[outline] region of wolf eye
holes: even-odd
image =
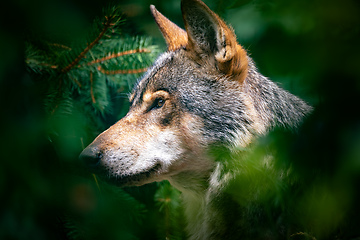
[[[152,109],[161,108],[165,103],[165,99],[161,98],[157,98],[154,102],[151,108]]]
[[[156,100],[156,107],[160,108],[161,107],[165,104],[165,100],[161,98],[160,98]]]

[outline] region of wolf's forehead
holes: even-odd
[[[146,73],[144,75],[135,85],[133,89],[132,93],[130,97],[130,101],[137,101],[148,88],[151,87],[150,85],[151,80],[153,80],[155,76],[159,71],[161,69],[167,64],[172,61],[174,54],[173,52],[165,52],[159,56],[155,62],[152,67],[150,67]]]
[[[174,56],[174,52],[165,52],[158,57],[152,67],[150,67],[143,77],[139,82],[140,83],[144,80],[149,79],[155,75],[158,71],[160,69],[163,67],[172,60]]]

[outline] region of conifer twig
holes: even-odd
[[[90,72],[90,85],[91,83],[90,88],[90,90],[92,102],[93,103],[95,104],[96,102],[95,97],[93,91],[93,74],[94,73]]]
[[[137,53],[150,53],[151,51],[147,49],[135,49],[131,50],[115,53],[112,54],[102,58],[96,59],[92,61],[87,63],[86,65],[90,66],[91,65],[115,58],[125,55],[127,55]]]
[[[97,175],[93,174],[92,175],[95,181],[97,187],[100,193],[101,193],[101,189],[96,176]]]
[[[107,70],[103,69],[100,65],[97,69],[99,71],[104,74],[108,75],[125,74],[133,74],[146,72],[148,68],[131,69],[125,70]]]
[[[115,16],[110,16],[112,17],[105,17],[106,21],[103,25],[104,25],[104,27],[103,29],[95,40],[88,45],[84,50],[84,51],[79,54],[78,57],[77,56],[73,62],[72,62],[67,66],[61,70],[61,72],[65,73],[67,72],[79,63],[81,59],[85,56],[87,52],[95,46],[100,40],[109,28],[114,25],[112,22]]]
[[[71,50],[71,48],[65,45],[57,43],[49,43],[49,45],[60,48],[67,50]]]
[[[39,62],[36,60],[31,58],[27,58],[25,61],[28,65],[31,62],[36,62],[37,65],[47,67],[54,69],[57,69],[58,67],[59,66],[48,63],[43,62]]]
[[[290,238],[297,236],[306,236],[304,237],[309,238],[313,240],[315,240],[317,239],[313,236],[305,232],[297,232],[299,233],[295,233],[291,235],[290,234]]]
[[[58,98],[61,94],[62,90],[63,81],[60,77],[59,82],[59,84],[58,89],[57,96]],[[56,111],[59,106],[59,104],[56,104],[52,111],[51,110],[51,115],[54,115]]]
[[[82,86],[81,84],[77,79],[70,76],[69,77],[70,79],[77,84],[80,89]]]

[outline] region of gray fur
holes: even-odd
[[[197,116],[203,121],[203,126],[200,130],[204,146],[232,146],[235,141],[242,146],[248,146],[247,138],[252,139],[260,134],[264,134],[272,128],[277,126],[294,128],[299,124],[306,114],[311,111],[311,107],[297,97],[282,89],[258,72],[252,60],[249,57],[249,73],[243,85],[224,76],[216,76],[211,74],[204,74],[204,67],[185,60],[184,49],[174,52],[166,52],[155,65],[138,84],[133,90],[140,99],[141,93],[152,87],[154,92],[162,88],[175,96],[181,110]],[[241,218],[242,213],[237,211],[236,204],[227,194],[221,192],[227,185],[229,180],[235,177],[236,171],[228,172],[225,162],[218,161],[210,172],[196,175],[188,172],[167,179],[176,187],[183,192],[184,205],[189,224],[188,230],[191,239],[239,239],[247,230],[238,225],[233,225],[233,222]],[[258,119],[254,119],[247,112],[248,110],[244,99],[250,100]],[[278,239],[279,235],[270,232],[263,234],[269,239]],[[253,123],[259,120],[263,130],[252,129]],[[166,69],[163,73],[161,69]]]
[[[292,128],[299,125],[304,116],[311,111],[311,107],[297,97],[282,89],[264,76],[260,74],[251,58],[243,59],[248,61],[246,78],[242,81],[219,70],[216,55],[220,52],[224,52],[224,57],[230,61],[236,51],[227,45],[226,35],[218,19],[198,0],[184,0],[183,8],[188,12],[185,18],[188,33],[196,45],[195,50],[184,46],[161,55],[154,65],[134,87],[131,99],[131,106],[128,114],[116,124],[100,135],[84,150],[81,157],[92,164],[96,160],[96,171],[118,185],[140,185],[155,181],[169,180],[172,185],[182,191],[190,239],[236,239],[245,238],[254,239],[254,235],[245,235],[249,211],[239,206],[229,193],[224,191],[232,180],[241,173],[241,169],[231,168],[233,159],[231,154],[235,149],[249,147],[256,137],[265,133],[277,126]],[[256,235],[262,239],[278,239],[281,234],[264,231]],[[214,147],[226,150],[217,156],[211,153]],[[165,101],[158,108],[156,93]],[[258,161],[266,162],[271,160],[270,156]],[[255,215],[257,219],[261,219],[261,214]]]
[[[252,59],[249,56],[249,69],[248,76],[242,86],[235,81],[231,81],[225,76],[213,74],[203,74],[209,71],[206,67],[193,63],[187,59],[184,53],[184,48],[176,52],[168,52],[162,55],[155,64],[134,88],[135,95],[137,96],[134,101],[140,101],[143,92],[147,89],[152,89],[154,92],[161,89],[165,89],[172,95],[176,96],[181,109],[198,116],[204,121],[203,138],[206,139],[208,144],[221,144],[225,143],[229,144],[234,142],[234,133],[240,132],[242,134],[257,134],[257,132],[251,128],[251,124],[256,120],[251,118],[246,112],[246,107],[242,99],[249,99],[254,107],[263,127],[266,133],[269,129],[277,126],[288,127],[292,128],[297,126],[301,121],[305,115],[311,111],[311,107],[299,98],[283,89],[279,87],[273,82],[259,73]],[[164,72],[162,68],[166,69]]]

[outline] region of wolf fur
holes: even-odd
[[[240,221],[243,215],[231,196],[223,191],[239,171],[229,169],[225,161],[219,161],[209,152],[213,146],[222,146],[232,152],[236,149],[249,147],[256,137],[264,134],[277,125],[289,128],[296,127],[311,109],[305,102],[279,87],[267,78],[260,74],[253,61],[242,47],[237,43],[235,34],[221,19],[199,0],[182,0],[182,9],[186,32],[177,26],[151,6],[151,10],[168,46],[168,51],[159,56],[155,63],[135,86],[130,97],[130,110],[126,116],[97,137],[81,154],[81,158],[100,175],[120,186],[135,186],[157,181],[168,180],[171,184],[182,192],[189,239],[225,239],[254,238],[243,233],[247,231]],[[266,232],[259,236],[263,239],[277,239],[283,234]]]

